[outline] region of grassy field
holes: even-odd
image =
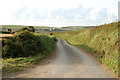
[[[118,75],[118,55],[119,57],[118,52],[118,43],[120,42],[120,38],[118,38],[118,23],[116,22],[114,23],[112,23],[99,26],[95,27],[91,29],[84,30],[78,31],[74,31],[64,32],[54,33],[54,36],[58,38],[67,40],[70,44],[76,45],[80,47],[81,48],[83,48],[92,52],[93,52],[94,55],[97,56],[104,65],[108,66],[111,71],[117,75]]]
[[[14,30],[21,30],[19,29],[24,28],[28,26],[20,25],[2,25],[1,28],[10,28]],[[36,28],[34,29],[46,29],[55,28],[53,27],[49,27],[45,26],[47,27],[43,26],[32,26]]]
[[[19,29],[23,28],[27,26],[15,25],[2,25],[2,28],[7,28],[8,29],[9,28],[13,30],[21,30]]]
[[[40,26],[32,26],[36,29],[54,29],[52,28],[58,29],[64,31],[76,31],[85,29],[89,29],[95,26],[71,26],[58,28],[54,27]],[[21,29],[22,28],[24,28],[28,26],[18,25],[4,25],[0,28],[4,28],[8,29],[9,28],[15,31],[17,31]]]
[[[93,28],[95,26],[69,26],[67,27],[63,27],[59,28],[62,30],[71,31],[79,31],[80,30]]]

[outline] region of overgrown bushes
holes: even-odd
[[[3,40],[2,49],[2,56],[3,58],[7,57],[8,58],[13,57],[11,58],[20,57],[24,57],[33,56],[40,53],[43,54],[49,53],[53,51],[55,47],[55,41],[54,39],[44,35],[36,36],[32,33],[27,30],[23,31],[21,31],[17,33],[17,35],[10,38],[4,41]]]

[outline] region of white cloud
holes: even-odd
[[[4,25],[8,24],[13,25],[11,24],[26,25],[30,25],[55,26],[79,25],[96,25],[111,22],[116,20],[118,16],[118,10],[117,5],[119,0],[0,0],[0,25]]]

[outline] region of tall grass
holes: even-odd
[[[112,23],[99,26],[95,27],[91,29],[78,31],[67,32],[55,33],[54,34],[55,37],[67,40],[70,44],[76,45],[80,47],[91,51],[95,53],[92,53],[97,56],[103,64],[107,65],[114,73],[118,75],[118,43],[120,42],[120,38],[118,38],[118,23],[116,22],[114,23]]]

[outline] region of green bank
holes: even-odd
[[[118,43],[120,42],[120,38],[118,38],[118,22],[114,22],[114,23],[107,24],[94,27],[95,28],[85,30],[75,31],[64,32],[54,33],[54,36],[61,39],[64,39],[68,41],[68,43],[79,46],[79,47],[90,51],[93,52],[94,55],[97,56],[104,65],[108,66],[108,67],[111,71],[117,75],[118,75],[118,55],[119,57],[118,52]]]

